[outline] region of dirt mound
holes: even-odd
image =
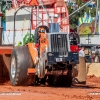
[[[10,55],[0,55],[0,85],[5,83],[9,81],[9,69],[10,59]]]
[[[100,77],[96,77],[95,75],[90,75],[92,76],[87,76],[87,82],[89,82],[100,83]]]

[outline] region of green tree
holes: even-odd
[[[72,16],[70,18],[70,24],[72,29],[77,30],[77,27],[76,26],[78,25],[78,21],[79,17],[83,17],[85,12],[88,14],[90,11],[91,16],[94,17],[96,16],[96,8],[92,7],[89,7],[87,6],[85,7],[78,12]],[[76,9],[78,9],[87,2],[83,2],[83,0],[76,0],[76,5],[78,5],[78,8]],[[69,10],[70,15],[74,10],[74,8],[73,10],[71,6],[69,6],[68,8]],[[100,9],[100,1],[98,0],[99,2],[99,11]],[[97,0],[93,0],[96,2],[97,2]]]

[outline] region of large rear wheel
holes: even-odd
[[[33,63],[32,59],[28,50],[28,47],[26,46],[20,46],[22,47],[17,47],[13,49],[11,57],[10,68],[10,80],[12,85],[15,86],[23,86],[27,85],[25,86],[32,84],[32,82],[36,81],[35,80],[35,76],[27,75],[28,68],[32,68],[33,67]]]

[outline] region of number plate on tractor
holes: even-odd
[[[56,58],[56,62],[61,62],[62,60],[62,58]]]

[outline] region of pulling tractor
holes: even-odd
[[[14,7],[18,7],[14,14],[14,22],[13,41],[13,47],[10,59],[10,67],[9,71],[11,84],[14,86],[23,86],[32,84],[36,84],[40,83],[45,84],[46,82],[50,85],[56,85],[61,83],[62,84],[67,86],[71,86],[72,82],[73,75],[72,68],[79,62],[78,51],[78,47],[77,45],[79,41],[76,34],[70,34],[69,29],[69,18],[65,19],[64,21],[60,22],[64,17],[68,16],[68,9],[66,6],[65,2],[62,0],[19,0],[13,0],[13,8]],[[31,21],[30,34],[25,39],[26,43],[21,46],[15,46],[15,41],[16,27],[16,15],[19,10],[24,8],[27,7],[32,8],[31,13],[31,18],[30,23]],[[31,23],[35,23],[36,19],[34,22],[34,16],[37,18],[37,23],[39,23],[40,18],[43,14],[45,14],[43,18],[42,19],[42,24],[40,25],[35,25]],[[33,16],[33,12],[37,12],[36,15],[34,15]],[[32,34],[32,30],[34,30],[34,35]],[[17,6],[14,2],[15,1],[17,1]],[[34,38],[34,42],[30,40]],[[46,24],[43,22],[47,21],[47,23]],[[40,17],[38,15],[41,13]]]

